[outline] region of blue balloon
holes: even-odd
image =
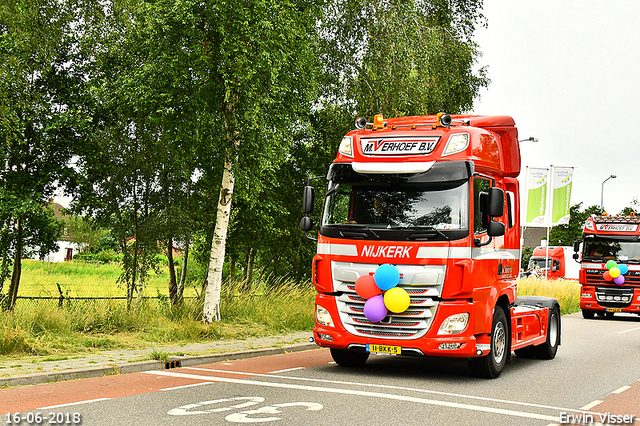
[[[385,291],[390,289],[394,287],[399,283],[400,275],[399,271],[394,265],[388,264],[384,264],[379,266],[376,270],[374,274],[374,280],[376,284],[381,290]]]
[[[620,270],[621,274],[626,274],[628,271],[628,266],[624,264],[619,264],[618,267]]]

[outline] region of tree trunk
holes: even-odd
[[[188,260],[190,240],[187,236],[185,244],[185,248],[183,256],[182,268],[181,273],[180,280],[178,284],[178,301],[182,301],[186,279]]]
[[[208,270],[207,285],[205,295],[203,313],[203,322],[208,323],[220,320],[220,295],[222,280],[222,276],[226,246],[226,239],[230,214],[231,202],[235,181],[232,170],[236,156],[232,154],[228,154],[225,162],[220,193],[218,202],[216,222],[211,249],[210,262]]]
[[[178,293],[177,284],[177,280],[174,262],[173,255],[173,239],[171,236],[168,240],[167,249],[167,255],[169,272],[170,276],[169,289],[169,294],[172,306],[176,306],[178,299],[177,295]]]
[[[227,93],[230,100],[225,106],[223,115],[228,144],[217,208],[216,221],[212,243],[203,311],[203,322],[208,323],[220,320],[220,296],[222,281],[222,277],[226,246],[226,240],[230,215],[231,205],[235,182],[234,169],[238,159],[239,135],[235,122],[237,96],[232,93]]]
[[[256,250],[252,247],[250,247],[249,252],[249,256],[247,266],[247,275],[245,283],[245,286],[247,290],[251,290],[253,278],[253,273],[255,260]]]
[[[18,217],[17,226],[16,241],[15,245],[16,245],[15,255],[8,297],[8,310],[13,311],[17,297],[21,274],[21,263],[23,248],[22,225],[22,219]]]

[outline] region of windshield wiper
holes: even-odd
[[[359,227],[361,227],[365,229],[378,239],[381,239],[381,237],[376,233],[368,226],[365,224],[350,224],[350,226]]]
[[[414,227],[405,229],[415,229],[417,230],[420,229],[421,231],[410,234],[407,238],[410,239],[420,239],[421,235],[427,236],[429,240],[430,239],[437,234],[439,235],[448,241],[452,240],[450,237],[438,229],[434,227],[421,227],[419,228]]]

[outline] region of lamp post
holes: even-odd
[[[609,177],[602,182],[601,197],[601,206],[600,204],[601,209],[601,213],[604,213],[603,202],[603,195],[604,185],[609,179],[618,177],[615,175],[610,175]]]
[[[528,142],[526,141],[535,142],[533,143],[538,142],[538,139],[534,137],[530,137],[528,138],[519,140],[519,142]]]

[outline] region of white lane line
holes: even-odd
[[[632,331],[640,330],[640,327],[636,327],[636,328],[629,329],[621,331],[618,332],[618,334],[624,333]]]
[[[300,381],[318,382],[328,384],[348,385],[378,388],[407,391],[419,393],[424,393],[450,397],[471,399],[532,407],[555,410],[562,412],[578,412],[582,410],[579,410],[552,406],[523,402],[491,398],[445,392],[414,388],[375,384],[354,382],[328,380],[289,376],[272,376],[264,374],[211,369],[200,368],[196,367],[183,367],[182,369],[220,373],[225,373],[258,377],[265,377],[281,379],[288,379]]]
[[[96,399],[81,401],[51,406],[41,407],[36,410],[41,410],[57,408],[61,407],[77,405],[95,402],[108,400],[111,398],[99,398],[97,399]]]
[[[632,386],[622,386],[622,387],[612,392],[612,394],[617,394],[622,392],[630,388]]]
[[[274,371],[269,372],[268,374],[274,374],[279,373],[292,371],[305,369],[303,368],[305,367],[296,367],[294,368],[285,369]]]
[[[222,382],[249,385],[302,390],[340,394],[355,395],[373,397],[432,405],[448,407],[497,414],[559,422],[559,418],[551,416],[518,411],[451,402],[391,394],[347,389],[333,388],[269,382],[230,378],[187,374],[161,370],[159,371],[146,371],[141,373],[145,374],[160,375],[164,376],[197,379],[208,381]]]
[[[599,400],[595,400],[581,408],[581,410],[588,410],[592,408],[597,405],[598,405],[604,401]]]
[[[159,389],[161,391],[168,391],[172,390],[181,389],[199,386],[212,384],[211,383],[203,382],[199,383],[192,384],[179,386],[167,388]]]

